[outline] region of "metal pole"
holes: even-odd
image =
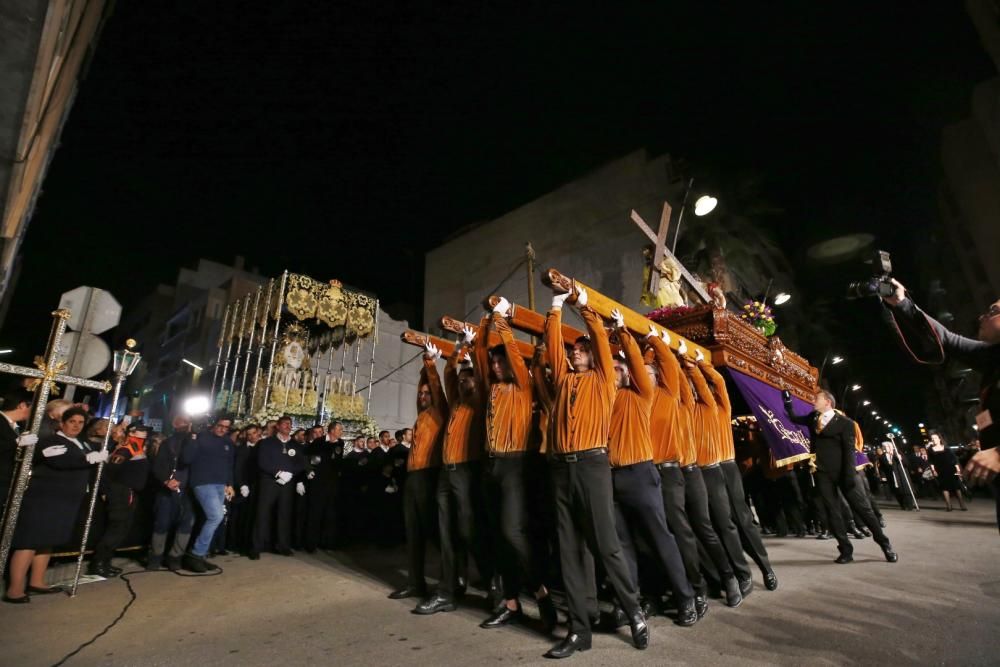
[[[255,366],[254,383],[251,389],[251,395],[248,407],[249,413],[253,413],[261,367],[263,351],[267,341],[267,329],[271,299],[274,286],[274,279],[269,279],[268,286],[267,295],[262,314],[262,330],[257,353],[257,360]]]
[[[362,344],[361,340],[359,338],[355,343],[355,349],[354,370],[352,376],[352,388],[351,395],[353,396],[357,394],[357,380],[360,363],[360,355]]]
[[[333,346],[331,337],[330,346],[328,350],[329,355],[327,367],[323,382],[323,386],[322,393],[319,399],[318,412],[318,423],[326,423],[326,405],[328,394],[330,389],[332,369],[335,355],[335,350]],[[317,369],[321,365],[317,363]],[[317,380],[317,387],[320,385]]]
[[[230,313],[230,305],[227,304],[225,310],[219,335],[218,345],[218,352],[213,377],[212,385],[210,394],[213,400],[213,406],[216,398],[215,392],[217,384],[219,368],[221,364],[223,346],[224,346],[226,327],[227,329]]]
[[[528,306],[530,310],[535,311],[535,273],[534,268],[535,254],[532,245],[529,241],[526,245],[527,267],[528,295]],[[531,342],[533,345],[537,344],[537,336],[531,335]]]
[[[375,364],[375,355],[379,334],[378,326],[380,310],[379,300],[376,300],[375,325],[372,343],[370,371],[365,412],[366,416],[370,415],[372,393]]]
[[[689,195],[693,186],[694,179],[692,176],[689,180],[682,203],[675,232],[675,234],[671,250],[671,254],[676,255],[676,248],[681,228],[682,221]]]
[[[275,320],[270,357],[268,361],[268,367],[266,375],[263,404],[263,408],[266,409],[270,395],[270,385],[272,377],[274,356],[276,352],[280,327],[281,316],[281,312],[288,275],[287,269],[282,274],[275,311]]]
[[[909,473],[903,460],[899,448],[895,446],[895,438],[890,436],[890,438],[893,443],[896,456],[900,463],[901,469],[901,473],[903,477],[914,504],[916,511],[921,511],[913,490],[909,477]]]
[[[228,412],[232,398],[236,388],[236,383],[242,357],[243,340],[246,335],[247,318],[250,308],[250,296],[248,293],[243,301],[242,316],[237,330],[235,334],[237,342],[237,347],[234,359],[234,368],[230,383],[230,390],[227,396],[224,411]]]
[[[0,537],[0,580],[5,575],[11,543],[25,492],[28,486],[32,472],[32,464],[35,445],[19,446],[20,466],[6,509],[2,537]],[[37,434],[41,425],[50,391],[51,377],[55,375],[56,364],[59,354],[61,341],[65,331],[70,314],[68,310],[62,309],[53,313],[54,318],[47,347],[45,375],[41,380],[37,390],[32,414],[30,433]]]
[[[90,497],[88,512],[86,519],[72,587],[69,596],[73,598],[76,594],[82,569],[83,561],[97,499],[100,489],[100,484],[105,463],[101,461],[98,465]],[[116,418],[117,408],[122,386],[127,378],[127,374],[122,371],[117,371],[115,380],[108,428],[103,440],[100,451],[106,451],[112,430],[117,424]]]
[[[225,392],[225,388],[233,342],[232,338],[235,333],[236,323],[240,308],[240,303],[238,299],[233,305],[230,321],[230,327],[226,334],[227,342],[227,348],[225,353],[225,357],[222,376],[220,384],[220,396]],[[217,402],[216,398],[212,407],[214,411]],[[228,406],[228,395],[225,402]]]
[[[241,415],[244,402],[243,398],[246,388],[246,382],[253,351],[254,336],[256,329],[257,316],[260,298],[263,291],[262,287],[258,287],[254,299],[253,315],[249,324],[250,330],[243,375],[241,380],[239,396],[236,411],[237,416]]]

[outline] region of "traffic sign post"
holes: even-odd
[[[96,336],[116,326],[120,321],[122,310],[120,303],[108,291],[87,286],[81,286],[64,293],[61,297],[59,307],[70,311],[71,315],[66,328],[79,333],[67,334],[64,340],[65,360],[70,373],[82,377],[92,377],[102,372],[106,368],[111,356],[110,350],[105,342]],[[75,386],[71,385],[66,388],[65,398],[71,401],[75,393]]]

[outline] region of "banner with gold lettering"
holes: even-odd
[[[735,385],[755,416],[764,438],[772,451],[777,467],[808,458],[810,453],[809,428],[792,423],[785,412],[781,392],[772,386],[729,367],[727,370]],[[796,414],[804,414],[810,412],[814,407],[793,395],[792,400]]]

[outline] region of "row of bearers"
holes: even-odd
[[[557,621],[556,609],[542,579],[547,556],[544,534],[537,540],[528,513],[545,515],[551,508],[558,540],[548,546],[557,553],[567,600],[569,633],[546,657],[561,658],[591,647],[591,629],[598,616],[595,558],[613,590],[621,623],[629,625],[636,648],[647,648],[650,634],[640,596],[635,537],[640,537],[653,551],[656,572],[643,592],[647,600],[660,599],[665,591],[672,597],[678,626],[692,626],[707,612],[707,575],[721,586],[728,606],[736,608],[754,587],[744,548],[761,570],[766,588],[776,590],[778,583],[745,500],[732,439],[730,406],[724,379],[698,354],[696,360],[688,359],[682,340],[678,356],[669,349],[669,336],[653,327],[645,338],[647,359],[618,312],[612,313],[620,352],[615,356],[601,317],[587,306],[587,292],[581,289],[574,298],[589,334],[574,341],[567,360],[560,313],[570,294],[555,294],[545,325],[544,340],[530,362],[523,358],[507,321],[511,304],[502,298],[477,331],[468,328],[446,366],[444,388],[435,363],[441,352],[428,343],[418,391],[418,410],[404,499],[409,556],[409,583],[390,598],[424,597],[414,613],[428,614],[456,609],[456,593],[462,590],[466,554],[472,554],[496,607],[481,627],[495,629],[523,617],[519,599],[522,587],[534,593],[544,629],[551,632]],[[435,520],[441,533],[442,573],[437,593],[429,596],[424,576],[424,551]],[[546,468],[550,485],[538,482]],[[490,336],[501,341],[490,348]]]

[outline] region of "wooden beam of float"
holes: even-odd
[[[512,328],[536,336],[542,336],[544,332],[544,327],[546,316],[530,309],[512,303],[510,314],[507,319]],[[578,338],[585,335],[583,331],[563,322],[562,327],[563,340],[566,346],[571,347]],[[483,305],[490,311],[498,302],[501,297],[493,295],[485,300]]]
[[[455,346],[454,342],[446,339],[424,333],[411,330],[404,330],[400,335],[400,340],[404,343],[417,347],[422,348],[429,342],[434,344],[441,352],[443,357],[447,358],[453,354]]]
[[[643,315],[603,295],[593,288],[571,278],[565,276],[555,269],[549,269],[542,277],[542,282],[558,292],[576,294],[579,287],[587,291],[588,301],[587,305],[604,318],[610,319],[611,312],[616,309],[620,311],[624,317],[625,325],[632,333],[641,338],[649,333],[651,326],[659,332],[667,331],[670,337],[670,347],[676,350],[681,340],[685,340],[689,355],[693,358],[699,349],[707,360],[713,360],[711,351],[693,342],[654,322]]]
[[[478,326],[458,319],[447,316],[443,316],[440,321],[441,327],[446,330],[461,335],[464,327],[470,327],[478,332]],[[526,341],[515,340],[521,356],[528,360],[532,359],[535,351],[535,347]],[[489,335],[488,346],[491,348],[502,344],[502,340],[496,331],[491,330]]]

